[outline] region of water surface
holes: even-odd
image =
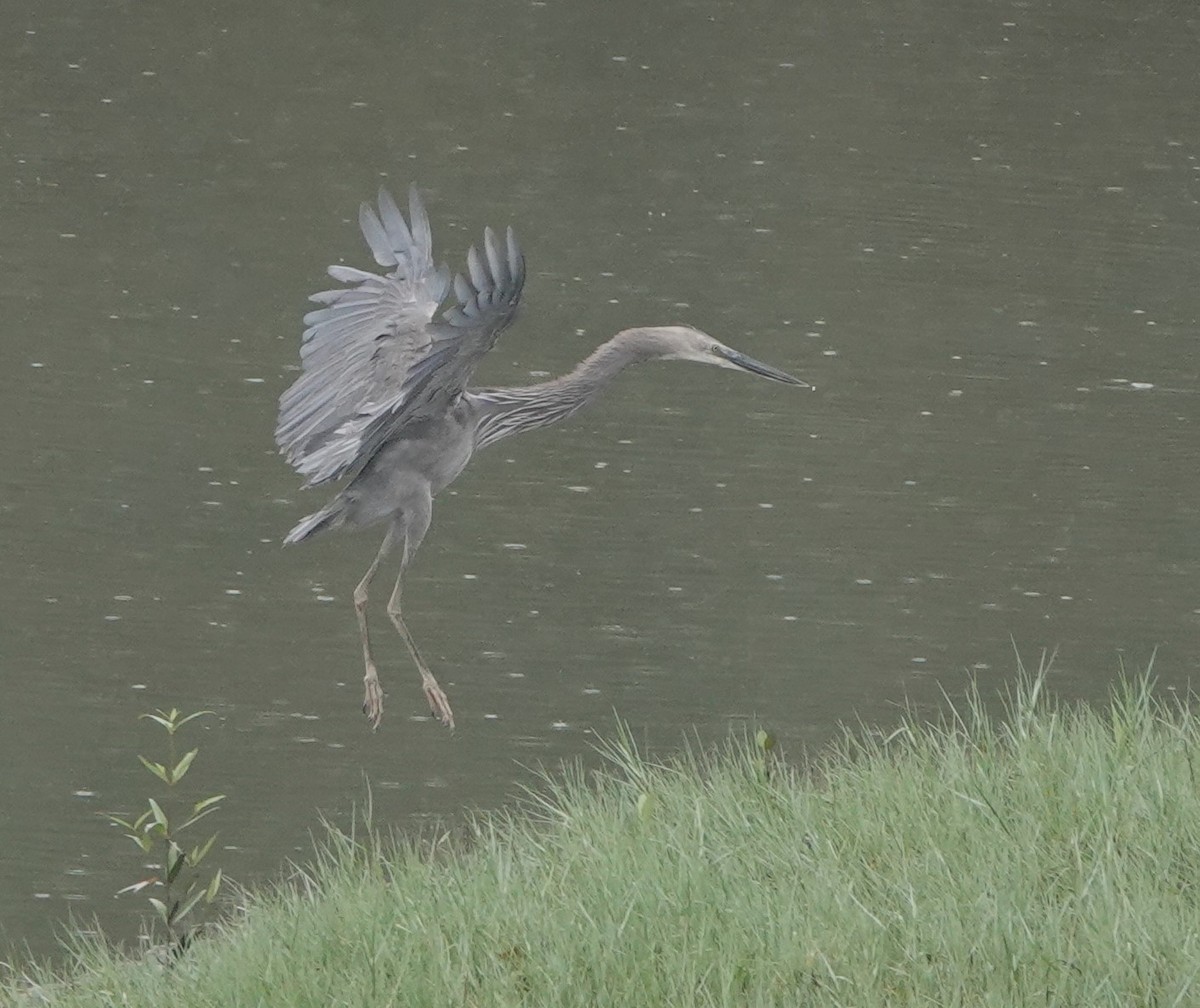
[[[826,741],[843,721],[889,722],[905,701],[931,711],[974,678],[994,690],[1012,679],[1014,640],[1028,659],[1057,648],[1053,685],[1070,697],[1101,698],[1122,660],[1139,668],[1155,648],[1163,687],[1187,685],[1198,653],[1195,421],[1200,103],[1195,22],[1166,8],[1077,1],[1054,4],[614,4],[499,3],[401,10],[395,4],[13,8],[0,57],[6,161],[0,280],[7,325],[0,346],[0,523],[3,533],[0,740],[0,927],[43,953],[71,912],[96,916],[117,936],[133,932],[138,900],[111,896],[141,871],[96,812],[135,810],[147,788],[134,754],[156,752],[157,737],[136,715],[159,705],[218,712],[197,733],[196,787],[228,793],[217,857],[240,880],[263,878],[306,850],[321,813],[344,825],[371,780],[378,822],[403,826],[502,801],[536,764],[584,754],[618,712],[650,746],[667,751],[691,731],[706,741],[761,719],[793,749]],[[530,261],[525,315],[479,372],[481,382],[519,384],[564,370],[621,327],[683,320],[818,385],[811,394],[715,369],[665,363],[628,372],[600,405],[568,425],[494,447],[443,496],[405,593],[409,623],[456,706],[455,735],[424,719],[417,677],[377,617],[389,716],[373,736],[358,713],[361,673],[349,594],[378,545],[373,532],[280,549],[285,531],[324,497],[305,492],[272,448],[275,397],[294,377],[301,314],[328,261],[370,265],[353,223],[359,200],[415,180],[425,189],[439,247],[454,266],[485,224],[517,226]]]

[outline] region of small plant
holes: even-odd
[[[757,780],[761,784],[767,783],[771,778],[772,769],[771,758],[776,745],[776,739],[771,733],[761,728],[756,731],[754,742],[757,751],[753,758],[753,763]]]
[[[221,888],[223,876],[220,868],[204,883],[201,866],[218,836],[214,833],[203,843],[190,847],[185,846],[182,835],[193,828],[197,822],[217,809],[226,795],[216,793],[188,805],[177,797],[176,789],[188,772],[198,752],[195,747],[177,758],[175,736],[183,726],[200,717],[215,714],[210,711],[198,711],[185,716],[178,709],[140,715],[142,719],[153,721],[165,729],[168,739],[166,763],[158,763],[139,755],[142,766],[168,788],[168,800],[160,802],[148,797],[147,808],[135,819],[129,820],[105,812],[105,818],[121,828],[143,855],[157,856],[159,873],[120,889],[117,895],[141,892],[152,887],[161,887],[163,894],[148,897],[157,919],[166,929],[169,947],[175,952],[183,951],[193,930],[186,922],[200,904],[211,904]]]

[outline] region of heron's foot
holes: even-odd
[[[364,691],[363,712],[367,718],[372,730],[377,730],[382,720],[383,706],[383,693],[376,670],[373,666],[369,666],[364,676]]]
[[[451,729],[454,729],[454,716],[448,698],[437,682],[433,675],[427,671],[422,670],[423,689],[433,715],[439,719],[443,725]]]

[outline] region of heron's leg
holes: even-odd
[[[381,563],[391,550],[394,540],[396,529],[394,524],[389,529],[376,556],[353,593],[354,602],[364,659],[364,695],[363,710],[370,722],[373,729],[377,729],[382,717],[383,695],[376,668],[371,653],[366,612],[369,587]]]
[[[402,637],[421,676],[424,692],[432,713],[447,727],[454,728],[453,712],[447,697],[421,657],[414,640],[402,617],[400,602],[404,567],[403,564],[387,606],[387,614]]]
[[[407,566],[423,539],[428,529],[431,517],[432,498],[427,485],[406,504],[404,515],[404,542],[400,569],[393,591],[386,608],[387,614],[404,641],[421,676],[424,692],[432,713],[447,727],[454,728],[453,712],[446,695],[420,655],[414,640],[403,619],[401,609],[402,579]]]

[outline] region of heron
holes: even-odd
[[[381,546],[352,594],[365,669],[363,710],[373,730],[382,722],[384,696],[370,641],[367,614],[369,589],[381,565],[394,549],[400,552],[399,572],[385,610],[415,664],[431,713],[450,729],[455,725],[451,703],[419,652],[401,609],[402,580],[430,526],[434,496],[461,474],[477,451],[509,437],[564,421],[592,402],[625,367],[654,359],[691,361],[744,371],[788,385],[810,387],[806,381],[740,353],[690,325],[664,325],[624,329],[598,347],[568,374],[527,387],[481,388],[468,385],[477,365],[516,316],[526,277],[525,261],[511,226],[502,241],[490,227],[483,231],[482,252],[472,245],[466,257],[466,271],[451,278],[446,266],[434,264],[430,221],[416,185],[410,188],[407,221],[386,188],[378,192],[377,209],[364,201],[359,212],[360,231],[382,274],[343,265],[329,265],[327,273],[344,286],[311,295],[320,307],[304,315],[300,375],[280,397],[275,439],[280,452],[310,488],[346,478],[346,485],[324,507],[299,521],[283,540],[289,545],[334,529],[386,525]]]

